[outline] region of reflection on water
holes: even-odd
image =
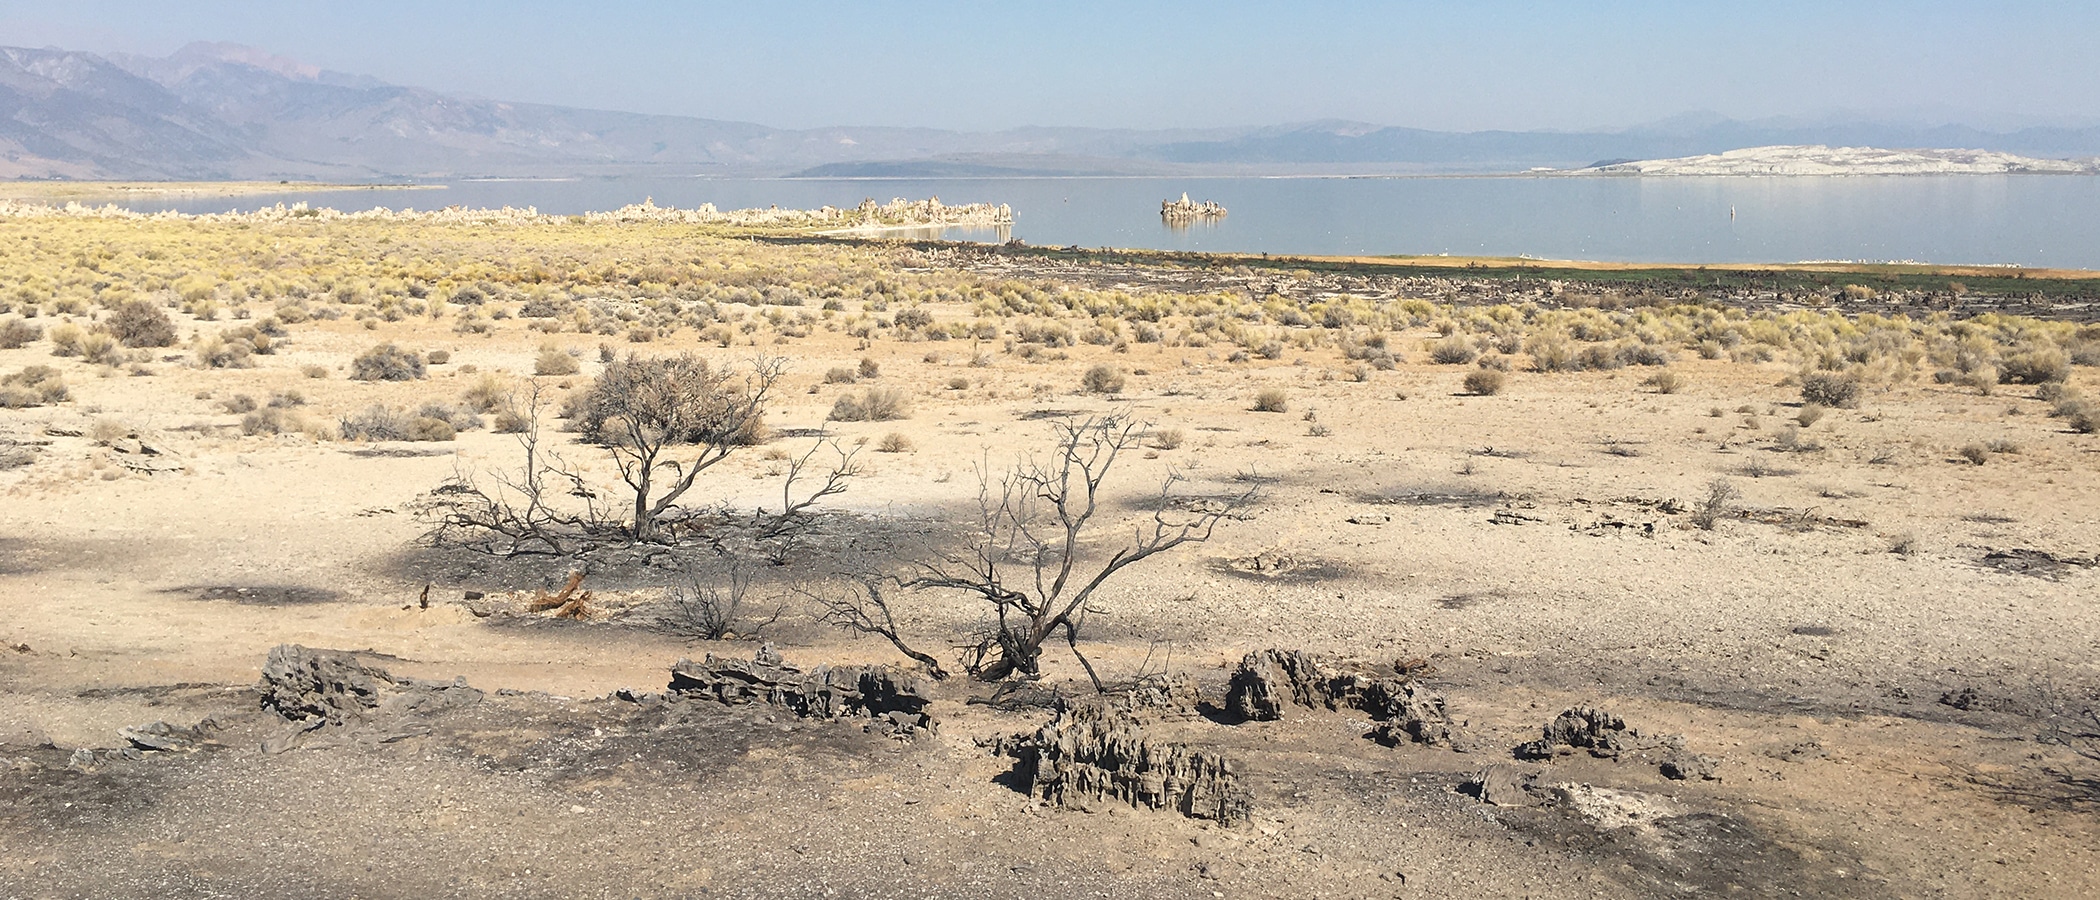
[[[887,228],[868,234],[874,237],[905,240],[939,240],[1002,244],[1013,238],[1012,225],[993,226],[935,226]]]
[[[1088,178],[875,180],[819,179],[601,178],[560,181],[458,182],[430,192],[354,194],[315,192],[233,198],[134,198],[131,208],[215,212],[305,201],[317,206],[528,207],[559,214],[611,209],[652,197],[658,205],[720,208],[853,206],[865,199],[942,197],[948,203],[1008,202],[1017,219],[1011,229],[951,229],[912,236],[992,242],[1018,238],[1032,244],[1294,254],[1437,254],[1669,262],[1786,262],[1806,260],[1896,260],[2100,268],[2100,176],[1874,176],[1827,178],[1464,177],[1460,178]],[[1232,215],[1183,228],[1161,227],[1159,200],[1186,192],[1214,199]]]

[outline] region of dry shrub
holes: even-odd
[[[1957,455],[1972,464],[1980,466],[1985,464],[1991,456],[1991,452],[1985,445],[1972,443],[1964,446],[1957,451]]]
[[[1090,367],[1083,376],[1082,385],[1087,392],[1096,393],[1120,393],[1125,385],[1125,375],[1121,370],[1115,367],[1103,364]]]
[[[877,444],[876,451],[886,453],[896,453],[909,452],[915,449],[914,443],[906,436],[897,432],[891,432],[884,435]]]
[[[1828,408],[1818,403],[1811,402],[1804,405],[1796,415],[1795,420],[1803,428],[1811,427],[1826,414]]]
[[[99,418],[91,424],[88,435],[94,444],[107,447],[121,440],[135,436],[135,431],[129,426],[117,420],[108,418]]]
[[[461,395],[462,402],[475,411],[481,413],[490,413],[495,412],[507,406],[509,402],[509,392],[504,383],[494,375],[483,375]]]
[[[73,357],[81,355],[81,342],[85,335],[85,331],[77,325],[70,322],[63,322],[49,328],[46,334],[52,345],[51,355],[63,357]]]
[[[1713,530],[1721,519],[1731,514],[1740,498],[1740,492],[1726,479],[1716,479],[1709,484],[1707,496],[1693,512],[1690,517],[1693,524],[1704,530]]]
[[[316,364],[309,364],[301,367],[302,372],[308,379],[325,379],[329,373],[328,367]]]
[[[1470,340],[1454,335],[1434,343],[1430,348],[1430,356],[1435,363],[1448,365],[1461,365],[1473,362],[1478,356],[1478,350]]]
[[[849,393],[838,398],[831,412],[831,419],[844,422],[873,421],[888,421],[909,417],[909,403],[902,391],[889,388],[870,388],[858,396]]]
[[[226,413],[237,415],[248,413],[257,409],[259,405],[255,398],[246,394],[237,394],[220,401],[219,405]]]
[[[880,377],[880,365],[871,358],[863,358],[858,364],[857,370],[859,378],[872,379]],[[899,317],[900,322],[904,315],[900,313]]]
[[[453,440],[457,431],[446,419],[422,415],[409,416],[376,404],[361,413],[343,417],[340,423],[340,434],[345,440],[438,442]]]
[[[106,323],[112,336],[127,347],[139,348],[172,346],[176,341],[176,332],[172,322],[160,306],[145,300],[131,300],[119,306]]]
[[[1829,407],[1852,408],[1857,406],[1862,389],[1861,382],[1856,376],[1844,373],[1814,372],[1801,377],[1801,396],[1805,402]]]
[[[107,333],[99,331],[93,331],[84,335],[79,342],[79,355],[86,362],[101,365],[117,365],[123,361],[123,355],[115,338]]]
[[[1182,430],[1177,428],[1169,428],[1153,431],[1150,436],[1153,447],[1160,450],[1173,450],[1178,448],[1185,442],[1185,436]]]
[[[427,362],[431,365],[444,365],[450,362],[451,355],[449,351],[440,349],[429,351],[426,355]]]
[[[1284,390],[1277,388],[1268,388],[1259,391],[1255,399],[1253,409],[1259,412],[1281,413],[1288,411],[1288,396]]]
[[[399,347],[391,342],[375,346],[353,360],[351,366],[351,378],[363,381],[404,381],[420,379],[426,376],[426,366],[424,358],[419,354]]]
[[[948,390],[967,390],[971,385],[970,381],[967,377],[959,376],[954,376],[949,379],[947,383]]]
[[[1644,384],[1653,388],[1660,394],[1676,394],[1686,386],[1686,379],[1674,370],[1665,369],[1654,374],[1644,380]]]
[[[55,404],[69,399],[69,391],[57,369],[49,366],[33,365],[15,373],[0,378],[0,408],[13,409]]]
[[[577,374],[581,367],[575,358],[558,347],[551,345],[542,346],[535,360],[534,374],[542,376],[563,376]]]
[[[1557,336],[1542,335],[1531,338],[1527,343],[1526,348],[1533,360],[1533,368],[1537,371],[1545,373],[1568,371],[1576,366],[1576,353],[1568,341]]]
[[[241,423],[243,433],[250,436],[289,433],[307,430],[308,424],[303,416],[295,410],[272,406],[250,412],[244,416]]]
[[[826,371],[823,381],[827,384],[854,384],[859,378],[853,369],[845,367],[832,367]]]
[[[2047,349],[2025,351],[2006,356],[1999,361],[1998,376],[2000,383],[2037,385],[2063,382],[2068,378],[2070,371],[2070,360],[2062,351],[2051,348]]]
[[[1504,387],[1506,376],[1499,370],[1487,368],[1477,368],[1466,375],[1463,382],[1465,390],[1475,395],[1488,396],[1499,393]]]
[[[43,334],[42,329],[19,318],[12,318],[0,323],[0,349],[18,349],[41,338]]]

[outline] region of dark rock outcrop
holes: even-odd
[[[1543,727],[1541,739],[1518,745],[1512,752],[1519,759],[1546,760],[1583,750],[1598,758],[1620,760],[1637,755],[1656,764],[1660,773],[1673,780],[1717,780],[1717,760],[1688,751],[1683,736],[1674,734],[1646,734],[1628,726],[1622,718],[1595,707],[1574,707],[1565,711]]]
[[[1658,742],[1627,726],[1623,719],[1606,711],[1590,707],[1576,707],[1566,710],[1544,726],[1541,739],[1520,745],[1513,752],[1521,759],[1548,759],[1578,750],[1584,750],[1599,758],[1617,758],[1623,753],[1657,747]]]
[[[1290,706],[1335,710],[1353,709],[1367,713],[1379,723],[1370,736],[1391,747],[1410,742],[1451,747],[1457,739],[1443,697],[1409,677],[1380,676],[1348,671],[1306,652],[1271,649],[1247,655],[1231,678],[1226,704],[1227,711],[1245,721],[1280,720]]]
[[[870,730],[902,736],[935,729],[935,721],[926,711],[932,700],[917,677],[886,666],[818,667],[807,672],[788,663],[768,643],[749,661],[708,656],[701,662],[682,660],[673,666],[668,690],[679,697],[710,700],[728,705],[761,704],[781,708],[803,718],[830,719],[863,718]]]
[[[1128,713],[1099,703],[1066,703],[1051,721],[1035,732],[993,742],[996,749],[1017,760],[1015,772],[1030,796],[1060,806],[1081,807],[1094,800],[1107,799],[1151,809],[1171,809],[1189,817],[1216,821],[1229,825],[1246,821],[1251,814],[1252,800],[1221,755],[1147,735],[1144,725]]]
[[[286,644],[272,649],[264,666],[260,686],[262,706],[286,719],[322,725],[342,725],[374,713],[391,714],[426,713],[472,705],[482,700],[482,692],[465,684],[463,679],[448,683],[423,681],[394,676],[382,669],[364,665],[352,653]]]

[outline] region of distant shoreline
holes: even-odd
[[[0,182],[0,199],[21,200],[118,199],[136,197],[240,197],[277,193],[418,190],[444,189],[445,185],[403,184],[356,184],[305,182],[230,181],[166,182],[19,180]]]

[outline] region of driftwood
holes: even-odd
[[[553,610],[556,618],[587,620],[595,613],[590,604],[595,595],[589,591],[577,593],[585,574],[580,570],[572,570],[567,582],[558,593],[550,595],[543,590],[528,604],[529,611],[538,612]]]

